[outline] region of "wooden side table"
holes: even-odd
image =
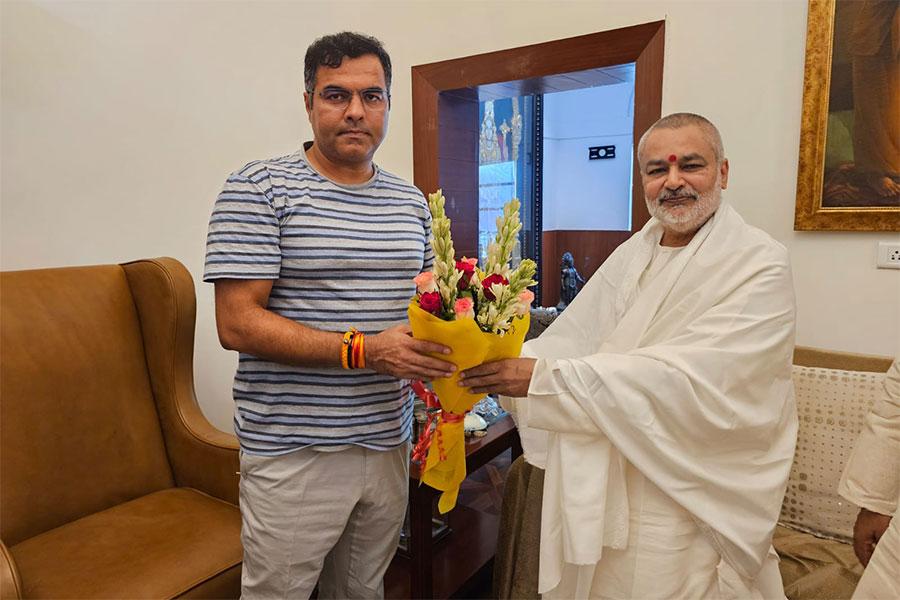
[[[458,505],[450,513],[451,534],[435,548],[432,538],[432,510],[434,499],[440,493],[427,485],[420,485],[420,465],[411,464],[409,497],[410,519],[409,560],[395,556],[394,564],[407,562],[409,575],[409,598],[447,598],[492,559],[495,554],[499,517]],[[521,444],[512,417],[507,414],[489,427],[485,436],[480,438],[466,438],[466,473],[472,473],[507,449],[511,449],[513,460],[522,453]]]

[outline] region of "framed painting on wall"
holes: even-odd
[[[900,231],[900,7],[896,0],[809,0],[808,22],[795,221],[795,230]]]

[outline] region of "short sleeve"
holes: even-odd
[[[220,279],[278,279],[281,267],[280,224],[274,208],[272,195],[249,177],[241,173],[235,173],[228,178],[215,203],[209,223],[204,274],[203,279],[208,282]]]

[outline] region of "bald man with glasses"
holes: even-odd
[[[383,598],[383,576],[395,551],[406,509],[412,402],[408,380],[450,376],[455,366],[427,353],[450,353],[444,346],[412,339],[405,312],[418,273],[431,269],[430,216],[422,193],[406,181],[379,168],[372,160],[386,132],[390,106],[391,61],[378,39],[346,31],[316,40],[306,52],[304,101],[314,138],[293,155],[250,163],[229,177],[211,215],[204,280],[215,283],[217,328],[222,345],[241,354],[234,382],[235,429],[242,447],[240,495],[243,548],[242,598],[308,598],[318,580],[320,598]]]

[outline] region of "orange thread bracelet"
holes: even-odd
[[[365,368],[364,348],[365,340],[365,334],[361,333],[357,333],[354,337],[352,344],[353,351],[352,354],[352,368],[359,369]]]
[[[359,342],[362,334],[356,334],[353,338],[351,345],[351,351],[350,364],[351,368],[356,369],[360,367],[358,365],[359,361]]]
[[[343,335],[340,357],[341,365],[343,369],[347,369],[351,368],[349,362],[353,339],[357,331],[355,328],[352,327],[347,331]]]

